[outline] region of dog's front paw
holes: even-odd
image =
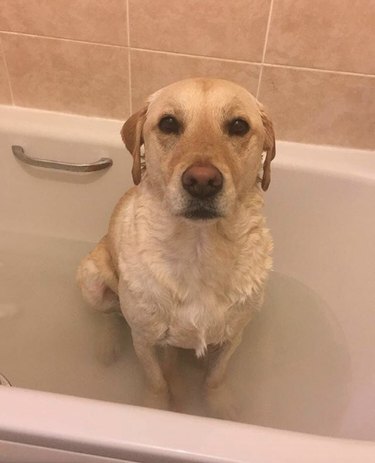
[[[214,388],[206,387],[205,392],[206,399],[208,407],[209,416],[213,418],[226,419],[226,420],[239,421],[240,415],[239,408],[231,391],[226,385],[222,385]]]
[[[145,407],[158,409],[163,410],[170,410],[170,396],[168,391],[156,392],[150,389],[147,389],[144,396],[143,403]]]

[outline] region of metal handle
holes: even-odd
[[[53,169],[69,171],[74,172],[90,172],[102,170],[110,167],[113,163],[112,159],[108,158],[102,158],[92,163],[70,163],[58,161],[49,160],[31,157],[25,153],[23,147],[18,145],[12,145],[12,151],[15,157],[19,160],[27,164],[34,166]]]

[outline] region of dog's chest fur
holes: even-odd
[[[251,216],[236,219],[236,231],[217,225],[199,225],[180,222],[161,216],[153,216],[152,211],[138,210],[135,202],[123,224],[119,264],[120,274],[120,298],[123,312],[130,326],[152,342],[194,349],[198,355],[203,355],[208,344],[218,344],[234,337],[250,318],[260,302],[266,277],[271,265],[270,255],[272,242],[260,213],[261,202],[258,197],[251,210],[242,211]],[[131,248],[127,243],[132,242]]]

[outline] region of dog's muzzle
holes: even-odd
[[[216,197],[223,187],[223,175],[216,167],[208,163],[192,164],[188,169],[186,169],[181,178],[183,188],[188,192],[189,196],[188,204],[184,214],[186,218],[197,219],[209,219],[219,217],[220,215],[217,210],[216,203]]]

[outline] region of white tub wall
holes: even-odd
[[[8,230],[21,231],[26,227],[29,232],[87,241],[97,241],[105,232],[111,211],[119,198],[132,184],[131,173],[132,159],[122,142],[120,135],[122,123],[118,121],[92,118],[11,107],[0,106],[0,171],[1,181],[0,208],[3,212],[1,226]],[[102,157],[111,157],[115,165],[104,171],[83,174],[58,172],[48,169],[42,169],[24,165],[13,157],[11,145],[22,145],[26,153],[32,156],[69,162],[93,162]]]
[[[372,439],[375,431],[373,427],[362,422],[370,403],[374,405],[375,376],[368,366],[369,358],[374,350],[373,337],[374,316],[371,310],[371,294],[365,289],[371,285],[369,279],[373,272],[369,255],[374,250],[369,246],[375,227],[372,201],[368,201],[375,178],[375,156],[371,152],[279,142],[277,156],[273,164],[271,188],[265,195],[266,211],[275,241],[275,271],[290,278],[282,280],[291,292],[291,300],[296,301],[300,283],[305,285],[305,316],[311,325],[301,328],[300,337],[294,342],[301,342],[301,347],[315,335],[320,338],[320,349],[332,352],[332,335],[342,346],[343,355],[332,357],[326,364],[327,374],[315,378],[322,383],[316,386],[315,396],[323,396],[328,379],[332,382],[330,389],[337,387],[335,398],[326,406],[327,417],[322,425],[316,403],[316,414],[311,410],[309,420],[295,416],[289,425],[294,429],[338,435]],[[121,122],[8,107],[3,109],[3,135],[0,139],[2,150],[0,175],[2,175],[0,205],[4,212],[1,226],[9,230],[95,242],[105,233],[109,217],[116,202],[131,184],[131,157],[124,147],[119,134]],[[113,157],[115,165],[102,173],[73,174],[25,166],[13,157],[10,147],[16,143],[22,144],[31,155],[69,161],[91,161],[103,156]],[[269,426],[276,422],[283,426],[285,419],[280,420],[263,405],[252,411],[255,421]],[[282,320],[288,313],[286,296],[280,293],[278,317],[273,323],[269,320],[266,325],[277,327],[272,345],[279,339]],[[343,423],[339,417],[331,420],[329,414],[347,400],[348,393],[354,395]],[[253,359],[253,367],[267,361],[284,360],[270,351]],[[263,386],[263,396],[271,399],[278,383],[266,380]],[[353,381],[344,375],[349,361],[353,363]],[[304,378],[293,370],[289,371],[291,384]],[[363,305],[361,318],[351,307],[360,303],[359,294]],[[354,256],[346,251],[348,241],[358,248]],[[351,291],[342,291],[342,277],[350,285]],[[303,407],[305,396],[297,393],[294,398]],[[315,368],[319,368],[319,359],[315,356],[309,356]],[[280,404],[276,399],[278,409],[286,412],[287,402]],[[341,311],[336,310],[336,300],[341,300]],[[273,285],[273,290],[280,291],[280,282]],[[327,318],[329,310],[333,312],[332,321]],[[271,376],[271,369],[263,366],[267,374]],[[321,300],[316,301],[310,287]],[[295,312],[297,318],[303,324],[302,316]],[[260,394],[257,388],[253,393],[255,398]],[[363,262],[370,263],[367,269],[363,268]],[[349,346],[346,339],[355,340]],[[338,272],[341,278],[333,278]],[[321,336],[328,331],[330,336]],[[342,202],[344,197],[351,200]]]
[[[373,440],[375,436],[374,416],[375,404],[375,370],[369,366],[375,353],[374,333],[375,319],[373,294],[372,290],[375,271],[375,249],[373,242],[375,223],[372,200],[375,182],[375,158],[372,152],[341,151],[336,149],[296,145],[282,145],[279,155],[278,168],[274,174],[270,189],[266,196],[266,210],[270,227],[275,241],[274,262],[275,270],[291,277],[289,289],[286,285],[284,290],[293,294],[292,283],[305,286],[306,292],[300,301],[301,307],[290,307],[290,312],[302,312],[299,330],[303,337],[316,336],[317,350],[322,348],[327,339],[335,343],[340,354],[330,368],[336,370],[338,375],[330,386],[336,391],[330,402],[341,401],[341,410],[337,417],[337,427],[340,435]],[[321,301],[313,307],[313,312],[309,312],[310,297],[316,297]],[[328,356],[320,359],[322,369],[327,364]],[[325,334],[328,327],[329,331],[328,339]],[[318,374],[314,381],[320,381]],[[342,361],[342,368],[337,368]]]
[[[299,329],[290,333],[285,331],[284,316],[294,312],[287,305],[289,296],[294,301],[294,295],[280,294],[278,315],[260,325],[261,355],[253,350],[253,364],[260,366],[254,387],[264,409],[253,409],[268,427],[277,424],[277,412],[288,410],[295,403],[304,405],[304,396],[290,388],[280,397],[280,385],[293,384],[294,379],[303,380],[304,364],[312,358],[304,348],[304,339],[317,344],[314,367],[337,368],[317,355],[335,342],[350,364],[345,377],[335,376],[325,400],[337,392],[337,381],[345,380],[343,394],[346,404],[333,419],[320,423],[318,410],[307,423],[302,416],[292,417],[298,428],[315,432],[321,427],[328,426],[325,432],[362,439],[372,438],[374,430],[371,420],[374,399],[375,379],[370,365],[374,356],[373,328],[375,322],[368,275],[372,275],[371,241],[375,227],[371,199],[374,184],[375,160],[374,153],[360,151],[279,143],[270,190],[266,194],[266,210],[275,240],[275,270],[286,276],[279,282],[295,283],[307,289],[319,302],[310,315],[305,304],[296,312]],[[0,225],[5,228],[87,241],[96,241],[104,231],[112,208],[118,198],[131,184],[131,158],[119,138],[120,122],[9,108],[3,108],[5,117],[0,120],[1,143],[0,170],[1,181],[0,208],[10,216]],[[194,461],[209,461],[214,456],[220,461],[248,461],[248,455],[259,461],[301,461],[301,453],[315,462],[373,461],[375,454],[374,444],[343,441],[273,431],[268,429],[167,414],[135,408],[98,402],[4,388],[0,390],[0,436],[40,447],[52,441],[51,429],[60,442],[59,450],[91,452],[113,458],[121,455],[132,460],[128,445],[131,436],[133,447],[144,437],[142,448],[146,453],[162,442],[160,452],[173,450],[173,455],[202,453],[208,458]],[[14,139],[27,145],[29,154],[47,157],[47,153],[33,153],[29,150],[46,149],[76,162],[77,147],[86,161],[105,156],[114,157],[121,169],[114,167],[101,175],[87,174],[93,181],[81,183],[84,176],[24,167],[12,157],[10,147]],[[328,383],[317,380],[310,397],[320,397]],[[284,381],[280,375],[273,374],[275,366],[289,372],[290,379]],[[87,423],[84,416],[103,416],[102,422]],[[37,424],[35,418],[41,409],[48,410]],[[349,244],[357,249],[354,259],[350,259]],[[276,453],[269,445],[270,441],[281,444]],[[173,430],[178,428],[181,434],[174,441]],[[294,353],[291,358],[282,356],[285,350]],[[334,239],[340,230],[345,230],[340,240]],[[292,339],[298,343],[290,346],[284,339]],[[361,270],[352,278],[352,267]],[[99,147],[93,157],[86,153]],[[99,443],[106,450],[98,452]],[[43,207],[34,207],[40,200]],[[341,304],[338,308],[336,301],[339,296]],[[275,404],[270,411],[266,404]],[[262,385],[261,391],[257,386],[259,379]],[[145,432],[145,422],[151,425]]]

